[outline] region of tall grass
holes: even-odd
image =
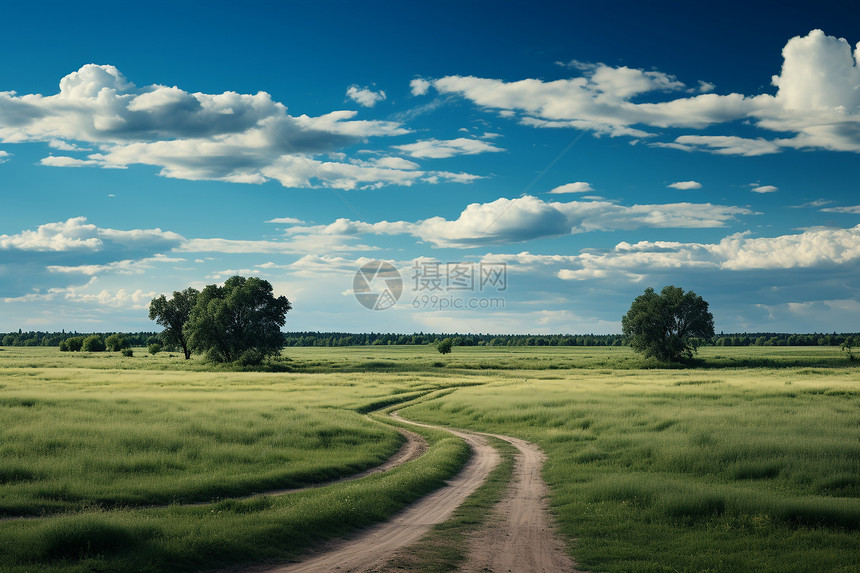
[[[170,355],[122,357],[115,354],[73,354],[38,348],[8,349],[0,354],[0,506],[6,514],[47,514],[35,519],[0,521],[0,571],[192,570],[286,558],[323,539],[386,517],[454,473],[467,455],[464,443],[432,431],[429,455],[385,474],[284,496],[219,499],[352,473],[381,460],[399,445],[398,433],[360,414],[398,403],[406,416],[443,424],[516,435],[538,443],[549,456],[545,468],[553,510],[578,562],[587,570],[622,572],[683,571],[860,571],[860,461],[860,409],[858,372],[837,350],[826,348],[704,348],[698,368],[664,370],[621,348],[458,348],[442,359],[433,349],[371,347],[342,349],[288,349],[278,368],[291,372],[240,372]],[[197,500],[204,505],[147,506]]]
[[[432,443],[426,456],[386,473],[292,494],[234,499],[265,490],[311,484],[354,473],[381,462],[398,448],[403,438],[393,428],[361,414],[383,404],[396,404],[451,385],[395,373],[370,378],[360,372],[346,375],[180,371],[169,368],[146,369],[154,360],[143,360],[122,368],[124,357],[99,355],[49,356],[44,348],[3,352],[0,380],[0,512],[8,518],[0,521],[0,571],[148,571],[191,570],[290,557],[321,540],[388,517],[408,502],[437,487],[460,468],[467,454],[467,445],[446,433],[425,431]],[[29,519],[7,519],[29,514]]]
[[[608,369],[617,370],[664,369],[668,365],[642,357],[626,347],[455,347],[451,354],[440,356],[434,346],[377,346],[330,348],[324,347],[293,347],[284,349],[281,356],[263,365],[262,370],[277,373],[339,374],[362,373],[406,373],[425,376],[480,376],[498,371],[551,371],[571,369]],[[153,356],[142,350],[129,358],[117,353],[70,353],[47,347],[6,347],[0,358],[0,364],[9,367],[44,369],[49,368],[80,367],[90,369],[228,373],[246,370],[236,365],[210,363],[197,355],[185,361],[181,354],[163,352]],[[688,364],[670,365],[675,369],[693,367],[705,370],[733,368],[786,368],[857,369],[857,362],[852,363],[838,347],[752,347],[701,347],[695,360]]]
[[[548,379],[499,377],[482,386],[461,389],[450,395],[404,408],[403,415],[432,422],[516,435],[537,442],[549,456],[544,472],[551,489],[553,508],[581,566],[588,571],[860,571],[860,443],[860,392],[855,371],[840,369],[781,368],[772,370],[752,369],[665,371],[570,371]]]
[[[0,397],[0,415],[4,422],[0,430],[0,515],[31,515],[93,507],[132,506],[203,501],[279,488],[294,487],[341,477],[380,463],[400,446],[401,436],[383,425],[370,424],[355,412],[297,407],[251,399],[222,403],[215,401],[92,398],[86,399]]]
[[[388,426],[370,422],[359,414],[381,403],[393,403],[418,396],[440,385],[394,376],[386,380],[368,381],[359,376],[303,376],[257,373],[222,373],[70,368],[23,368],[0,365],[0,516],[36,515],[97,507],[136,506],[196,502],[315,483],[351,474],[381,462],[398,448],[403,438]]]
[[[239,501],[231,500],[203,506],[177,506],[155,509],[88,511],[20,522],[0,522],[0,567],[8,572],[116,570],[134,572],[197,570],[235,563],[286,559],[319,541],[386,518],[408,503],[442,485],[465,461],[469,451],[464,442],[439,432],[428,432],[432,447],[424,457],[383,474],[376,474],[354,481],[286,495],[259,497]]]

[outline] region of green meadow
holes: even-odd
[[[576,558],[584,570],[624,572],[651,571],[860,571],[860,402],[860,377],[856,370],[808,368],[659,371],[616,371],[588,370],[555,374],[522,372],[523,376],[469,389],[403,409],[403,416],[439,423],[516,435],[539,444],[548,456],[544,474],[552,492],[552,507]]]
[[[836,347],[706,347],[691,367],[664,369],[622,347],[459,347],[444,358],[429,347],[374,346],[341,348],[290,348],[264,372],[239,372],[170,354],[62,353],[52,348],[6,348],[0,351],[0,568],[4,571],[140,571],[197,570],[288,559],[321,540],[385,518],[456,473],[468,455],[466,445],[444,432],[424,431],[431,446],[425,456],[386,473],[283,495],[257,495],[267,491],[318,484],[374,466],[396,451],[403,439],[380,411],[397,406],[406,418],[515,436],[536,442],[548,456],[543,475],[550,487],[552,509],[580,569],[597,572],[742,571],[860,571],[860,371]]]

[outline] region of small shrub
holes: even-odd
[[[154,342],[155,343],[150,343],[148,346],[148,350],[151,355],[154,355],[162,351],[162,346],[160,343]]]
[[[452,352],[453,342],[451,338],[446,338],[436,343],[436,347],[439,353],[444,355]]]
[[[249,349],[242,353],[236,362],[242,366],[255,366],[260,364],[266,356],[259,349]]]
[[[128,357],[133,357],[133,350],[130,348],[125,348],[121,351],[123,356]]]
[[[84,339],[82,345],[81,350],[89,352],[102,352],[106,350],[106,345],[104,341],[101,336],[97,335],[91,335]]]
[[[119,334],[112,334],[105,339],[105,343],[108,350],[113,351],[121,351],[126,349],[131,346],[128,340],[127,340]]]

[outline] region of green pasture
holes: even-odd
[[[193,570],[290,558],[317,541],[386,517],[455,473],[466,457],[465,444],[445,433],[428,431],[429,454],[386,474],[285,495],[261,496],[255,493],[322,482],[378,464],[399,447],[402,438],[382,416],[365,414],[396,404],[407,418],[516,436],[537,442],[549,457],[545,469],[554,514],[580,568],[589,571],[860,571],[860,394],[860,371],[835,347],[706,347],[690,368],[660,369],[623,347],[458,347],[444,358],[431,347],[290,348],[264,372],[241,372],[172,354],[62,353],[50,347],[0,349],[0,571],[142,571]]]
[[[270,372],[315,374],[365,372],[395,372],[447,376],[453,371],[477,375],[482,371],[596,369],[626,370],[665,369],[666,365],[640,356],[627,347],[570,347],[484,346],[456,347],[452,353],[444,356],[438,353],[433,346],[396,346],[375,345],[340,347],[292,347],[284,350],[281,357],[263,365],[260,369]],[[242,369],[230,364],[213,364],[196,355],[185,361],[180,353],[162,352],[151,356],[145,348],[135,348],[133,357],[125,357],[116,352],[82,353],[59,352],[51,347],[1,347],[2,367],[35,368],[61,368],[70,366],[94,370],[149,370],[187,372],[235,372]],[[751,346],[747,347],[701,347],[696,358],[690,365],[672,365],[672,369],[685,368],[717,369],[732,368],[782,368],[815,367],[851,369],[857,366],[846,359],[846,353],[833,346],[796,347],[774,346]]]
[[[521,372],[521,378],[506,377],[402,409],[404,417],[513,435],[538,443],[549,457],[544,473],[552,493],[552,507],[575,557],[584,570],[621,572],[730,571],[860,571],[860,398],[860,372],[856,369],[802,367],[771,369],[696,369],[692,370]]]

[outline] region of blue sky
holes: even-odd
[[[619,333],[621,317],[644,288],[671,284],[694,290],[710,303],[718,331],[857,331],[860,324],[860,32],[856,2],[726,2],[710,12],[691,2],[502,3],[272,2],[149,2],[145,11],[108,2],[11,4],[0,19],[0,238],[0,330],[150,330],[146,306],[158,294],[220,282],[234,274],[266,278],[294,304],[285,329],[394,332]],[[371,311],[365,294],[394,293],[398,302]],[[399,274],[374,275],[375,261],[388,261]]]

